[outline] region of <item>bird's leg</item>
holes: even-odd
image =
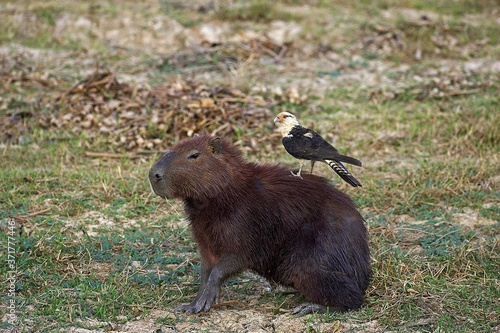
[[[311,160],[311,169],[310,174],[313,174],[313,170],[315,162],[314,160]]]
[[[293,173],[293,171],[290,171],[292,175],[298,177],[302,178],[301,174],[302,164],[303,164],[302,160],[299,160],[299,169],[297,173]]]

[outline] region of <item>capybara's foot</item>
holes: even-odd
[[[219,288],[211,287],[207,286],[192,302],[187,304],[183,304],[175,308],[175,311],[182,311],[186,313],[184,314],[189,314],[198,313],[202,311],[208,311],[213,303],[217,304],[219,302],[220,292]]]
[[[289,312],[293,315],[297,314],[298,315],[303,315],[313,313],[325,313],[327,308],[324,306],[319,304],[311,303],[303,303],[296,307]]]

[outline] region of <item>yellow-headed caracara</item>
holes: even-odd
[[[311,174],[313,171],[315,161],[321,161],[325,162],[345,181],[354,187],[362,186],[360,182],[350,174],[346,168],[341,162],[347,163],[361,167],[362,163],[358,160],[348,156],[342,155],[331,145],[327,142],[317,133],[300,125],[297,119],[293,114],[286,112],[281,112],[275,117],[274,121],[283,136],[282,143],[288,153],[299,160],[300,166],[297,174],[291,173],[300,177],[302,166],[302,160],[311,160]]]

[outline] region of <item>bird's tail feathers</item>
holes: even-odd
[[[355,187],[362,186],[361,184],[356,178],[352,176],[342,163],[337,161],[331,160],[325,160],[325,161],[341,178],[352,186]]]

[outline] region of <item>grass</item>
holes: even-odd
[[[158,209],[153,205],[145,205],[148,195],[144,177],[140,177],[147,166],[143,161],[141,169],[127,161],[89,167],[77,164],[80,160],[68,164],[59,160],[70,151],[77,155],[79,148],[71,142],[65,148],[62,144],[56,147],[41,149],[30,157],[31,163],[24,163],[25,170],[14,168],[14,164],[2,165],[2,184],[9,184],[9,189],[2,188],[2,221],[15,216],[22,220],[23,229],[17,229],[16,256],[18,270],[17,281],[19,297],[19,313],[30,313],[42,319],[37,323],[40,327],[47,326],[52,322],[71,323],[77,318],[91,317],[104,321],[121,316],[131,318],[138,313],[147,313],[149,306],[142,305],[145,299],[150,304],[168,301],[170,296],[165,296],[162,285],[175,283],[191,269],[180,265],[186,260],[192,260],[194,248],[186,228],[165,229],[149,220],[147,225],[140,224],[132,227],[123,227],[124,222],[146,215],[151,215]],[[39,216],[28,216],[47,207],[51,210]],[[178,256],[172,257],[167,254],[172,250],[179,252]],[[36,166],[47,164],[54,167],[41,169]],[[2,275],[6,275],[6,267],[2,266]],[[127,177],[132,182],[123,182],[123,177]],[[141,182],[141,188],[137,188],[136,182]]]
[[[288,21],[294,18],[291,14],[281,10],[279,5],[265,0],[252,0],[247,3],[243,2],[237,5],[226,5],[221,7],[216,13],[216,18],[225,21],[241,21],[264,22],[269,22],[273,20],[283,20]]]
[[[83,232],[51,221],[40,221],[41,225],[53,224],[42,233],[34,232],[30,236],[22,238],[19,245],[20,256],[18,264],[23,269],[18,281],[22,288],[19,292],[25,297],[25,301],[18,306],[21,314],[28,308],[33,309],[33,314],[43,319],[38,323],[44,326],[53,321],[63,324],[73,322],[75,318],[94,318],[101,321],[124,316],[130,319],[139,313],[147,313],[150,306],[144,304],[156,304],[169,301],[169,295],[165,296],[163,285],[169,285],[178,282],[178,277],[185,276],[186,268],[164,270],[167,267],[180,265],[185,259],[181,257],[174,258],[167,256],[168,248],[161,245],[167,240],[188,235],[184,230],[168,230],[168,235],[157,228],[142,227],[123,231],[119,233],[102,228],[97,230],[100,236],[77,236]],[[158,267],[162,267],[159,274]],[[29,257],[23,256],[29,253]]]
[[[396,16],[387,24],[404,32],[408,46],[420,41],[426,58],[416,63],[411,49],[385,54],[359,48],[353,51],[355,40],[380,23],[380,18],[367,16],[367,12],[400,6],[394,2],[309,2],[314,18],[305,11],[299,15],[289,9],[302,4],[292,1],[271,2],[253,1],[235,6],[223,5],[198,21],[196,12],[181,8],[167,8],[167,15],[192,28],[212,19],[236,24],[241,20],[263,24],[276,20],[294,20],[305,26],[301,42],[336,41],[335,52],[355,52],[343,58],[344,68],[310,73],[330,86],[322,91],[308,90],[308,99],[298,104],[284,98],[276,101],[259,129],[238,128],[232,139],[240,142],[246,137],[273,131],[268,119],[280,111],[290,111],[334,143],[343,152],[363,160],[364,168],[351,168],[363,184],[363,189],[352,189],[339,182],[326,166],[318,166],[314,171],[330,179],[354,198],[368,223],[374,273],[364,306],[358,311],[284,318],[296,324],[297,330],[312,332],[343,331],[467,332],[494,332],[500,326],[500,287],[498,170],[500,125],[497,76],[493,73],[440,70],[438,60],[462,61],[474,57],[497,58],[497,25],[490,23],[491,1],[456,1],[453,8],[444,2],[404,1],[404,7],[438,12],[440,21],[421,30]],[[20,145],[5,143],[0,147],[0,236],[2,248],[13,245],[16,260],[15,287],[19,332],[53,332],[76,328],[115,330],[128,322],[153,318],[155,327],[212,331],[222,326],[200,326],[234,310],[241,317],[224,320],[236,324],[250,309],[273,319],[283,318],[283,312],[303,301],[300,296],[283,292],[266,292],[258,277],[245,275],[229,280],[222,301],[237,300],[236,305],[225,305],[199,317],[170,313],[176,305],[190,300],[199,288],[199,258],[180,204],[153,196],[147,180],[148,169],[159,155],[145,155],[135,159],[88,157],[87,151],[124,153],[123,148],[112,146],[102,137],[33,125]],[[18,26],[12,15],[0,13],[0,45],[15,48],[13,44],[54,51],[91,49],[101,61],[111,63],[119,75],[136,68],[128,53],[109,53],[95,35],[88,42],[54,39],[53,28],[61,14],[103,15],[110,20],[119,17],[123,9],[138,8],[130,1],[123,8],[112,2],[91,10],[83,4],[69,9],[55,4],[27,8],[25,15],[32,15],[39,29]],[[54,112],[38,102],[51,93],[25,75],[23,80],[3,84],[0,93],[0,116],[8,120],[12,114],[27,112]],[[378,60],[396,64],[381,75],[391,83],[384,85],[347,84],[340,79],[346,74],[369,71]],[[93,65],[75,66],[72,58],[56,63],[47,58],[46,70],[65,78],[61,91],[82,79],[82,73]],[[436,33],[449,33],[473,53],[465,56],[453,50],[436,55],[430,38]],[[295,164],[295,160],[283,153],[278,141],[270,140],[271,150],[244,150],[248,159]],[[268,70],[268,76],[288,77],[286,71],[277,72],[280,63],[267,66],[249,62],[247,75],[252,83],[260,81],[262,71]],[[190,75],[164,68],[160,77],[156,66],[154,73],[145,73],[149,84],[158,85],[173,75]],[[462,15],[466,4],[473,13],[486,17],[479,25],[470,25]],[[158,57],[134,53],[141,69],[158,63]],[[339,19],[345,25],[332,32],[323,25],[346,11],[352,14]],[[5,318],[9,296],[1,292],[0,317]],[[152,126],[146,129],[155,138],[164,130]],[[10,276],[9,265],[0,265],[0,276]],[[154,7],[140,7],[146,17],[151,17]],[[488,39],[478,52],[474,46],[480,39]],[[7,263],[9,251],[1,251],[0,260]],[[0,72],[6,78],[20,68]],[[34,68],[38,61],[28,58],[26,62]],[[1,322],[0,329],[10,328],[9,322]],[[409,66],[407,72],[397,69],[402,64]],[[12,231],[16,241],[7,244]]]
[[[129,319],[148,314],[151,308],[172,306],[191,297],[197,287],[184,291],[185,295],[180,301],[176,286],[182,282],[195,280],[197,275],[195,248],[186,228],[165,228],[161,219],[170,215],[175,223],[183,213],[170,214],[170,208],[151,198],[145,176],[152,160],[88,161],[83,154],[84,136],[64,143],[9,148],[5,150],[0,175],[2,182],[2,219],[16,217],[21,219],[23,227],[19,232],[17,254],[20,313],[25,313],[23,321],[35,316],[38,325],[74,325],[77,318],[93,318],[103,322]],[[433,321],[425,325],[452,332],[459,321],[461,329],[488,331],[498,309],[498,258],[494,249],[498,240],[496,231],[485,226],[471,231],[455,224],[448,207],[482,209],[488,218],[499,221],[498,206],[483,209],[485,203],[496,203],[497,195],[494,191],[478,187],[471,191],[467,189],[482,179],[494,177],[496,168],[493,161],[479,164],[476,159],[458,157],[428,162],[429,157],[412,159],[412,166],[391,172],[395,177],[380,181],[378,176],[391,171],[386,169],[372,170],[362,191],[352,193],[360,206],[373,212],[367,218],[370,228],[374,276],[367,304],[360,312],[320,320],[340,320],[367,321],[375,317],[386,327],[408,327],[431,316]],[[393,106],[385,105],[379,110],[389,129],[409,114],[403,113],[392,120]],[[243,300],[253,294],[250,287],[229,289],[232,297]],[[290,307],[297,299],[268,297],[260,301]],[[418,224],[396,224],[393,219],[403,214],[413,217]],[[432,142],[421,138],[404,143],[420,150]],[[431,133],[439,142],[451,139],[447,134]],[[50,211],[33,218],[23,217],[46,208]],[[490,144],[482,144],[480,149],[485,153],[494,149]],[[138,225],[129,226],[130,219],[138,221]],[[441,101],[427,101],[433,107]],[[397,154],[399,147],[392,147]]]

